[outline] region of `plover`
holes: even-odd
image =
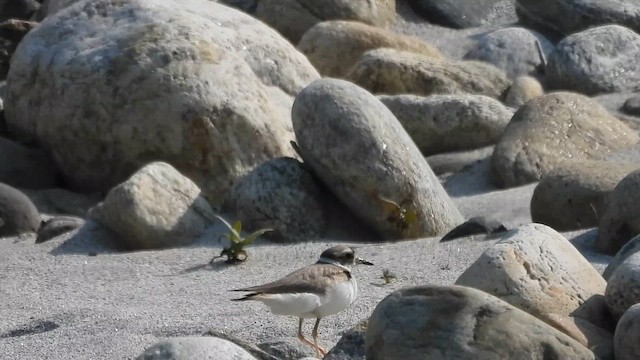
[[[231,290],[235,291],[246,291],[250,293],[241,298],[231,300],[238,301],[255,300],[266,304],[275,315],[291,315],[299,318],[298,337],[301,341],[314,347],[318,356],[324,356],[327,352],[318,345],[317,337],[320,320],[325,317],[339,313],[349,307],[357,297],[357,283],[351,272],[351,266],[358,264],[373,265],[373,264],[356,256],[353,248],[344,245],[340,245],[325,250],[316,263],[300,269],[276,281],[261,285],[246,288]],[[316,320],[312,333],[313,343],[302,335],[302,326],[305,318],[315,318]]]

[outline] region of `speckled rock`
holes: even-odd
[[[623,314],[617,326],[615,334],[615,360],[634,360],[640,358],[640,344],[638,340],[640,337],[640,303],[632,306]]]
[[[513,83],[509,88],[506,93],[504,101],[505,105],[512,107],[518,108],[533,99],[543,95],[545,91],[539,81],[532,77],[526,76],[515,78]]]
[[[540,45],[544,56],[546,57],[554,50],[554,45],[546,38],[541,34],[531,30],[519,27],[510,27],[497,30],[489,33],[480,38],[464,57],[465,60],[474,60],[483,61],[491,64],[504,71],[506,75],[513,79],[523,76],[543,77],[544,66],[536,43],[537,41]]]
[[[347,81],[332,79],[322,79],[316,81],[303,90],[297,97],[292,110],[293,124],[302,158],[334,194],[357,215],[375,229],[384,237],[392,239],[432,236],[445,233],[463,221],[462,217],[406,131],[390,111],[372,94]]]
[[[413,0],[408,2],[414,9],[419,14],[430,22],[433,23],[455,28],[467,28],[485,25],[491,17],[494,6],[498,5],[503,0],[476,0],[472,1],[462,0]]]
[[[316,25],[306,32],[298,44],[298,49],[303,52],[321,74],[328,77],[344,77],[366,51],[379,48],[392,48],[424,55],[435,58],[443,58],[442,54],[434,47],[419,38],[397,34],[391,31],[354,21],[326,21]]]
[[[181,246],[193,242],[215,218],[213,211],[196,184],[181,174],[168,164],[160,162],[153,162],[142,168],[126,181],[113,188],[102,202],[90,210],[89,217],[101,224],[116,234],[122,246],[131,249],[152,249]]]
[[[242,179],[234,186],[227,197],[225,209],[233,213],[241,220],[244,227],[250,229],[270,228],[275,231],[264,236],[277,241],[309,241],[318,240],[324,235],[327,224],[327,216],[323,207],[323,193],[313,177],[298,160],[291,158],[279,158],[263,163]]]
[[[256,15],[259,19],[276,29],[293,43],[297,43],[305,32],[320,22],[328,20],[354,20],[376,26],[384,27],[392,23],[396,16],[396,0],[333,0],[329,2],[313,0],[259,0]]]
[[[491,295],[475,289],[458,286],[444,286],[434,285],[406,288],[393,292],[379,303],[370,318],[366,335],[366,358],[372,360],[395,359],[458,359],[462,360],[517,359],[596,359],[595,355],[577,341],[530,315]]]
[[[456,281],[456,285],[473,287],[493,295],[549,323],[553,323],[553,314],[564,316],[572,315],[600,325],[605,320],[596,318],[589,305],[583,306],[592,297],[604,294],[606,283],[599,273],[566,238],[551,228],[544,225],[534,223],[516,228],[503,235],[501,240],[483,253]]]
[[[365,360],[365,338],[368,320],[363,320],[355,326],[344,333],[338,342],[327,354],[322,360]]]
[[[295,94],[319,75],[306,58],[276,32],[249,15],[220,4],[205,0],[187,0],[176,2],[160,0],[142,0],[127,2],[116,0],[82,1],[53,15],[26,36],[16,50],[7,80],[5,110],[9,131],[18,138],[37,141],[50,151],[67,184],[75,191],[105,191],[125,179],[151,159],[170,163],[198,184],[212,203],[217,205],[233,183],[263,161],[282,156],[295,156],[289,144],[294,137],[290,120],[290,108]]]
[[[562,34],[568,35],[579,31],[599,25],[615,23],[640,31],[640,3],[626,0],[600,0],[596,1],[588,0],[516,0],[516,11],[521,21],[557,31]]]
[[[85,224],[85,220],[81,218],[68,216],[57,216],[41,222],[41,225],[37,233],[36,244],[45,242],[68,232],[73,231],[81,227]]]
[[[391,111],[399,121],[425,156],[446,152],[473,149],[497,143],[514,112],[496,100],[486,96],[478,95],[434,95],[426,97],[411,95],[378,96]]]
[[[266,353],[273,357],[274,360],[298,360],[305,357],[311,357],[315,356],[316,352],[313,347],[305,344],[295,337],[288,338],[285,338],[272,340],[258,344],[258,347]]]
[[[597,227],[599,218],[605,211],[609,195],[621,179],[635,170],[640,168],[640,163],[630,163],[599,160],[578,160],[576,161],[563,163],[542,178],[534,192],[531,201],[531,215],[534,222],[545,224],[559,231],[564,231],[582,228]]]
[[[491,65],[485,63],[472,61],[457,61],[449,60],[445,61],[422,55],[387,48],[367,51],[351,71],[347,78],[374,93],[395,94],[402,94],[406,93],[420,95],[447,94],[467,94],[484,95],[498,99],[501,98],[511,83],[503,72]]]
[[[530,101],[518,109],[496,147],[492,157],[492,169],[496,183],[500,186],[508,187],[521,185],[539,180],[561,163],[568,160],[595,159],[604,157],[610,153],[628,148],[639,141],[638,135],[621,121],[611,115],[595,101],[582,95],[565,92],[557,92],[544,95]]]
[[[633,237],[640,233],[640,194],[637,189],[640,185],[640,169],[630,173],[621,180],[615,187],[611,193],[608,204],[606,209],[600,218],[598,236],[595,243],[596,248],[600,251],[611,255],[615,254],[619,249]]]
[[[607,267],[603,273],[603,279],[608,280],[613,273],[618,267],[621,263],[625,261],[628,257],[640,251],[640,235],[637,235],[630,240],[618,251],[614,257],[609,263]]]
[[[590,95],[595,95],[601,93],[608,93],[640,90],[640,65],[637,60],[640,56],[640,35],[627,28],[617,25],[608,25],[589,29],[569,36],[565,38],[557,44],[556,49],[550,56],[546,70],[546,83],[549,88],[570,90]]]
[[[27,233],[37,233],[41,223],[41,218],[37,209],[30,199],[23,193],[19,190],[6,184],[0,183],[0,237],[21,235]]]
[[[636,252],[624,260],[613,272],[608,280],[605,295],[606,301],[613,316],[618,319],[634,304],[640,303],[640,253]]]
[[[203,336],[199,337],[176,337],[163,340],[146,349],[136,360],[185,360],[202,359],[231,360],[257,360],[242,348],[229,341],[220,338]]]

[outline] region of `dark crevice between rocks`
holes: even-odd
[[[54,330],[60,326],[56,323],[48,320],[37,320],[30,323],[26,324],[2,334],[0,334],[0,339],[7,338],[11,338],[43,333]]]

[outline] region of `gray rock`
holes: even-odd
[[[615,349],[615,360],[634,360],[640,358],[640,343],[637,342],[640,337],[640,302],[630,307],[622,316],[616,328],[614,343]]]
[[[276,241],[307,241],[318,240],[324,235],[327,225],[327,215],[323,206],[323,193],[313,176],[298,160],[291,158],[279,158],[263,163],[242,179],[232,188],[226,200],[225,209],[233,213],[240,219],[245,227],[251,229],[270,228],[275,231],[264,235]]]
[[[445,153],[428,156],[426,159],[429,165],[436,175],[440,175],[453,173],[461,171],[463,168],[474,165],[491,157],[493,152],[494,146],[489,146],[481,148],[466,151]]]
[[[596,249],[607,254],[613,255],[617,252],[632,238],[640,233],[640,194],[637,189],[640,185],[640,169],[630,173],[621,180],[614,188],[609,197],[609,201],[606,209],[600,218],[598,236],[595,242]]]
[[[27,233],[36,233],[40,227],[41,221],[40,215],[36,207],[26,195],[19,190],[6,184],[0,183],[0,237],[21,235]]]
[[[24,36],[39,23],[15,19],[11,19],[0,23],[0,79],[4,80],[6,77],[9,70],[11,58],[16,48]],[[4,14],[0,9],[0,19]]]
[[[624,112],[630,115],[636,116],[640,116],[640,95],[635,95],[629,98],[624,102],[623,109]]]
[[[536,42],[538,42],[545,58],[553,51],[554,45],[546,38],[541,34],[531,30],[519,27],[510,27],[497,30],[489,33],[480,38],[464,57],[465,60],[475,60],[487,62],[504,71],[506,75],[513,79],[523,76],[529,76],[540,78],[543,76],[544,66]]]
[[[445,233],[463,221],[461,215],[429,167],[410,137],[390,111],[370,93],[349,82],[333,79],[321,79],[311,84],[298,95],[292,109],[293,124],[302,157],[305,161],[340,200],[384,237],[391,239],[431,236]]]
[[[298,43],[303,34],[319,22],[330,20],[354,20],[376,26],[384,27],[394,22],[396,14],[395,6],[396,0],[332,0],[328,2],[312,0],[260,0],[257,8],[256,17],[263,21],[277,30],[293,43]]]
[[[474,149],[497,143],[512,116],[514,111],[506,107],[496,100],[486,96],[478,95],[434,95],[426,97],[411,95],[394,95],[378,97],[391,111],[402,125],[425,156],[446,152]]]
[[[57,174],[56,169],[47,153],[41,149],[37,148],[30,148],[4,137],[0,137],[0,181],[15,187],[30,189],[43,189],[57,186]]]
[[[611,115],[595,101],[579,94],[563,92],[557,92],[544,95],[530,101],[518,109],[496,147],[492,157],[492,170],[498,186],[509,187],[521,185],[539,180],[564,161],[574,161],[584,159],[596,159],[604,157],[610,153],[631,147],[639,141],[638,135],[626,125]]]
[[[617,25],[609,25],[593,28],[570,35],[558,43],[555,51],[551,54],[546,71],[546,86],[556,89],[570,90],[590,95],[596,94],[640,90],[640,64],[636,61],[640,56],[640,35],[627,28]]]
[[[297,360],[306,357],[313,357],[316,353],[314,349],[310,346],[301,342],[298,338],[286,338],[282,339],[272,340],[258,344],[259,348],[268,354],[279,360]]]
[[[539,81],[532,77],[527,76],[523,76],[515,79],[514,81],[507,91],[504,100],[505,105],[512,107],[518,108],[533,99],[543,95],[545,91]]]
[[[547,225],[559,231],[565,231],[583,228],[597,227],[599,217],[605,212],[609,195],[621,179],[640,167],[640,163],[631,163],[600,160],[578,160],[563,163],[543,177],[534,192],[531,201],[531,211],[532,221]]]
[[[473,1],[461,0],[414,0],[409,2],[415,11],[430,22],[437,24],[454,28],[467,28],[485,25],[491,17],[493,9],[495,6],[502,2],[502,0],[477,0]]]
[[[176,2],[160,0],[143,0],[123,3],[119,0],[81,1],[51,16],[24,38],[14,55],[7,81],[5,111],[9,131],[20,139],[36,140],[50,151],[70,189],[90,192],[107,190],[125,179],[151,159],[170,163],[198,183],[208,199],[217,206],[233,183],[263,161],[282,156],[295,156],[288,142],[294,139],[290,117],[290,108],[295,94],[319,75],[306,58],[276,32],[254,18],[241,12],[208,0],[187,0]],[[117,26],[121,31],[109,31]]]
[[[495,219],[482,216],[478,216],[470,219],[452,230],[439,240],[442,242],[450,241],[457,238],[480,234],[491,234],[500,233],[506,231],[507,229],[502,223]]]
[[[214,213],[207,201],[202,197],[200,189],[189,179],[185,177],[168,164],[160,162],[153,162],[142,168],[130,178],[110,191],[102,202],[90,210],[89,217],[107,228],[117,235],[123,246],[132,249],[153,249],[186,245],[195,240],[214,219]]]
[[[615,319],[620,319],[623,314],[634,304],[640,303],[640,253],[636,252],[625,259],[613,272],[608,280],[605,295],[608,307]]]
[[[607,267],[603,273],[603,279],[608,280],[621,263],[625,261],[628,257],[640,251],[640,235],[637,235],[630,240],[618,251],[614,257],[609,263]]]
[[[80,194],[60,188],[50,188],[52,189],[37,190],[21,189],[33,202],[41,213],[54,214],[65,214],[85,218],[90,208],[91,208],[101,201],[103,197],[96,194]]]
[[[240,347],[229,341],[214,337],[176,337],[161,341],[146,349],[136,360],[191,360],[196,359],[209,360],[254,360],[256,359]]]
[[[502,71],[491,65],[482,62],[466,61],[441,60],[418,54],[386,48],[367,51],[351,71],[347,78],[374,93],[381,94],[411,94],[422,95],[445,94],[467,94],[484,95],[498,99],[501,98],[510,85],[510,81]]]
[[[634,1],[622,0],[600,0],[596,1],[588,0],[516,0],[516,12],[521,20],[527,23],[536,24],[546,28],[552,29],[562,34],[567,35],[598,25],[617,23],[631,28],[640,31],[640,4]]]
[[[365,337],[368,320],[363,320],[355,326],[344,333],[338,342],[327,354],[322,360],[365,360]]]
[[[245,339],[240,338],[229,334],[223,331],[220,331],[215,329],[211,329],[204,333],[203,336],[209,336],[225,340],[233,343],[238,346],[242,348],[258,360],[282,360],[270,354],[269,354],[260,348],[255,344]]]
[[[386,359],[458,359],[462,360],[469,359],[479,360],[492,359],[595,359],[595,355],[575,340],[532,316],[487,293],[467,287],[433,285],[401,289],[392,293],[379,303],[370,318],[366,335],[366,358],[371,360]]]
[[[84,219],[70,216],[57,216],[47,220],[42,221],[41,225],[37,232],[36,244],[45,242],[65,233],[75,230],[84,225],[85,221]]]
[[[410,52],[441,59],[443,55],[433,46],[416,37],[406,36],[387,30],[354,21],[327,21],[319,23],[306,32],[298,44],[297,48],[304,53],[319,72],[324,76],[341,78],[346,76],[349,71],[366,51],[378,48],[391,48]]]
[[[485,251],[456,281],[456,285],[468,286],[487,292],[548,323],[554,323],[553,314],[567,316],[572,315],[597,324],[606,323],[605,319],[594,318],[591,304],[584,305],[589,299],[604,294],[606,283],[599,273],[564,236],[544,225],[534,223],[516,228],[503,235],[501,240]]]
[[[615,93],[608,93],[591,97],[598,102],[614,116],[626,124],[635,131],[640,133],[640,115],[633,115],[628,113],[624,108],[625,101],[626,101],[636,93],[630,92],[619,92]]]

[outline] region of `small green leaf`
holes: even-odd
[[[254,232],[248,236],[242,241],[243,245],[248,245],[252,243],[260,236],[267,232],[272,231],[274,230],[272,229],[267,229],[261,229]]]
[[[228,223],[225,219],[220,216],[216,215],[213,215],[217,218],[222,222],[225,224],[225,225],[236,239],[240,239],[241,237],[239,233],[234,229],[235,228]],[[230,240],[232,240],[231,237]]]
[[[241,234],[242,225],[240,220],[237,220],[233,225],[233,229],[239,234]]]

